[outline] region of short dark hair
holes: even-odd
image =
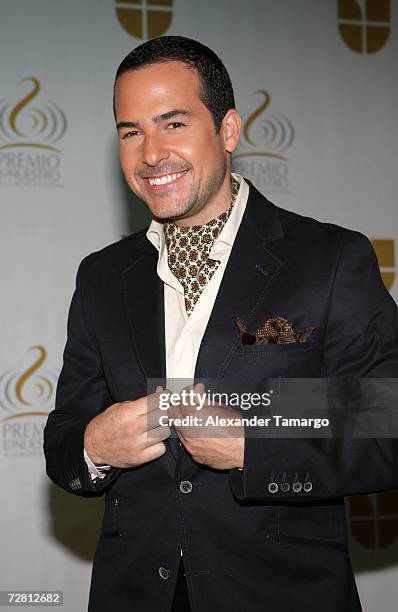
[[[197,71],[201,87],[199,93],[200,99],[210,112],[213,118],[216,132],[218,134],[223,119],[228,110],[235,107],[235,102],[232,84],[228,73],[220,58],[212,50],[196,40],[180,36],[163,36],[149,40],[135,48],[123,60],[116,71],[115,85],[119,77],[126,72],[133,71],[154,64],[172,61],[180,61]]]

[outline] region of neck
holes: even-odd
[[[206,203],[201,209],[190,216],[179,219],[173,219],[172,222],[176,225],[182,227],[186,227],[199,225],[203,225],[216,218],[228,209],[231,203],[232,193],[231,185],[232,183],[232,177],[230,171],[228,171],[219,191],[211,198]]]

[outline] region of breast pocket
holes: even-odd
[[[244,345],[240,345],[238,349],[237,348],[237,353],[268,353],[266,354],[284,353],[296,351],[310,350],[312,345],[311,340],[306,342],[295,342],[282,344]]]
[[[228,370],[225,376],[230,377],[237,377],[257,380],[267,378],[292,377],[314,377],[321,376],[321,363],[317,344],[312,341],[299,343],[258,345],[241,345],[235,351]]]

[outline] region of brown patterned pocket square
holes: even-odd
[[[245,325],[237,314],[233,318],[240,332],[241,336],[242,345],[283,344],[301,342],[307,342],[316,327],[307,327],[295,332],[290,321],[281,317],[277,316],[272,317],[264,321],[257,330],[253,333],[248,332]]]

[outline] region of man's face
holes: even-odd
[[[225,126],[221,127],[220,133],[216,134],[212,115],[199,97],[200,84],[196,71],[179,62],[169,62],[152,65],[121,75],[117,81],[115,93],[115,107],[119,138],[119,148],[121,165],[127,181],[134,193],[147,204],[153,216],[159,219],[188,219],[206,207],[211,207],[229,180],[227,173],[229,167]]]

